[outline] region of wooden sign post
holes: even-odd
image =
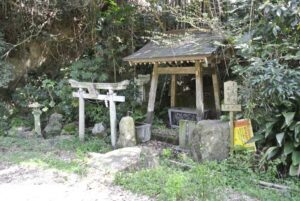
[[[233,151],[234,145],[234,112],[241,111],[241,106],[242,105],[238,104],[237,83],[233,81],[228,81],[224,83],[224,104],[222,104],[222,108],[221,106],[222,111],[229,111],[230,121],[230,141],[231,151]]]
[[[125,96],[117,96],[114,90],[123,90],[127,88],[129,81],[125,81],[117,83],[94,83],[82,82],[78,82],[74,80],[69,80],[69,82],[73,88],[78,88],[78,92],[73,92],[73,97],[79,98],[79,137],[82,142],[84,140],[85,124],[85,111],[84,113],[85,104],[84,99],[89,99],[105,101],[106,108],[109,102],[110,116],[111,138],[111,142],[114,149],[116,145],[117,118],[116,120],[116,109],[115,102],[125,102]],[[97,93],[99,89],[104,90],[108,90],[108,93],[106,95]]]

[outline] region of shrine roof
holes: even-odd
[[[150,41],[150,42],[136,52],[124,58],[124,60],[129,62],[132,64],[146,63],[165,62],[189,61],[193,62],[196,60],[203,60],[215,53],[218,47],[215,42],[221,42],[225,39],[219,34],[210,32],[194,32],[190,33],[182,33],[168,34],[167,37],[163,37],[159,39]]]

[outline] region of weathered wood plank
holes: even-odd
[[[241,111],[241,105],[238,104],[234,105],[228,105],[222,104],[222,111],[235,111],[233,112]]]
[[[157,69],[159,75],[160,74],[195,74],[195,67],[161,67]]]
[[[124,60],[132,63],[133,64],[140,64],[153,63],[151,64],[160,63],[179,63],[183,61],[193,62],[197,60],[199,60],[203,62],[211,55],[209,54],[205,55],[189,56],[178,56],[174,57],[156,58],[140,59],[136,59],[130,60],[132,59],[127,59],[125,58]]]
[[[121,81],[123,82],[113,83],[95,83],[83,82],[79,82],[75,80],[70,79],[69,82],[71,86],[71,87],[76,88],[86,88],[90,90],[95,89],[112,90],[125,90],[129,84],[129,81],[127,80]]]
[[[85,99],[90,99],[103,100],[107,100],[107,101],[109,100],[108,95],[104,95],[100,94],[96,96],[82,92],[81,96],[79,92],[74,92],[72,93],[73,97],[77,97],[79,98],[80,96],[84,98]],[[119,96],[113,95],[112,98],[113,96],[113,101],[118,102],[125,102],[125,96]]]
[[[212,78],[214,94],[215,105],[217,116],[219,117],[221,113],[220,97],[220,93],[219,82],[218,77],[216,71],[216,66],[213,62],[213,64],[211,64],[212,72]]]
[[[171,107],[175,107],[176,103],[176,75],[172,75],[171,80]]]
[[[156,97],[156,93],[158,81],[158,63],[155,63],[153,69],[152,75],[151,84],[149,95],[149,99],[147,112],[146,123],[152,124],[153,117],[154,113],[155,101]]]
[[[195,73],[196,81],[196,107],[198,114],[199,118],[202,119],[204,114],[204,107],[203,90],[203,82],[202,71],[200,61],[196,61],[195,63],[196,75]]]

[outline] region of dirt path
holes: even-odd
[[[76,143],[73,137],[60,136],[56,138],[47,140],[32,137],[32,138],[6,137],[0,138],[0,200],[7,201],[98,201],[144,201],[153,200],[146,196],[137,195],[132,193],[112,184],[113,176],[102,170],[98,167],[92,167],[84,161],[76,157],[76,147],[69,150],[57,148],[56,144],[65,140],[70,140],[67,145]],[[51,163],[57,163],[58,166],[62,164],[68,168],[76,168],[83,164],[84,169],[87,173],[83,176],[79,174],[71,173],[57,169],[55,166],[51,169]],[[44,167],[43,163],[49,166]],[[30,163],[33,159],[34,163]],[[78,144],[77,146],[83,146]]]
[[[66,173],[55,170],[43,169],[35,167],[15,165],[9,166],[11,165],[0,164],[0,190],[1,200],[10,201],[78,201],[127,201],[131,200],[144,201],[153,200],[145,196],[136,195],[111,184],[110,176],[106,175],[100,171],[94,170],[84,177],[81,177],[75,174]]]
[[[176,150],[172,145],[155,141],[151,141],[139,147],[106,152],[105,156],[99,153],[85,153],[84,159],[80,158],[76,155],[76,150],[83,144],[78,144],[74,147],[68,147],[76,143],[73,138],[62,136],[57,138],[46,140],[35,138],[22,139],[18,138],[0,138],[0,200],[7,201],[153,201],[156,199],[145,196],[138,195],[123,189],[121,187],[113,185],[114,175],[117,171],[121,171],[132,165],[139,165],[141,150],[148,150],[146,159],[144,154],[142,164],[150,167],[157,162],[150,157],[155,155],[166,147]],[[228,200],[241,201],[241,200],[256,201],[256,200],[234,191],[230,191]],[[58,142],[61,142],[65,140],[71,140],[63,143],[69,146],[63,147],[57,146]],[[78,169],[82,171],[75,171],[71,168]],[[72,174],[65,170],[71,170]],[[95,146],[92,142],[90,145]],[[81,172],[84,176],[80,176]]]

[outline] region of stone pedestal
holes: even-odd
[[[135,126],[133,118],[129,116],[127,116],[122,118],[119,124],[119,131],[120,133],[119,138],[117,144],[118,147],[129,147],[134,146],[137,144],[136,139],[135,130]]]
[[[230,128],[228,122],[223,122],[219,120],[203,120],[198,123],[192,134],[191,139],[191,151],[193,159],[198,162],[206,160],[221,160],[225,159],[229,156],[230,146]]]

